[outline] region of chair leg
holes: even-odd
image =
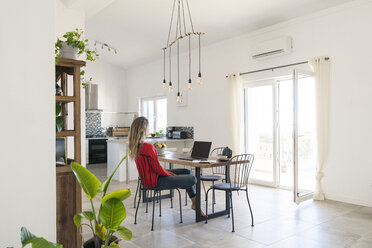
[[[146,195],[146,211],[144,212],[148,213],[148,205],[149,199],[148,194],[148,190],[145,190],[144,195]]]
[[[155,230],[154,229],[154,219],[155,205],[155,200],[156,192],[154,189],[154,197],[152,201],[153,203],[152,218],[152,224],[151,231]]]
[[[140,180],[138,179],[136,191],[134,199],[134,208],[136,208],[136,200],[138,192],[138,191],[140,184]]]
[[[171,196],[170,198],[171,204],[171,208],[173,208],[173,195],[171,194],[174,194],[174,191],[171,190],[170,192]]]
[[[207,190],[206,195],[206,212],[205,213],[206,217],[205,224],[209,223],[207,222],[208,220],[208,195],[209,191],[213,188],[211,188]]]
[[[254,221],[253,214],[249,199],[248,194],[248,187],[246,190],[246,196],[248,204],[250,210],[251,218],[251,225],[253,228],[254,224]]]
[[[207,191],[206,190],[205,186],[204,181],[201,181],[203,186],[204,191],[205,195]]]
[[[185,189],[185,206],[187,206],[187,197],[188,199],[187,191]]]
[[[214,185],[214,181],[212,181],[212,188],[213,186],[212,195],[212,213],[214,213],[215,198],[215,192]]]
[[[159,191],[158,195],[159,195],[158,199],[159,197],[159,217],[161,217],[161,191]]]
[[[231,208],[232,222],[232,232],[234,232],[234,219],[233,206],[232,195],[232,191],[229,192],[230,196],[230,200]]]
[[[137,224],[137,216],[139,205],[140,205],[141,197],[142,194],[141,193],[142,189],[140,189],[139,195],[139,199],[137,205],[135,215],[135,223],[133,224]]]
[[[180,223],[183,223],[182,216],[182,205],[181,194],[179,189],[175,189],[177,190],[179,195],[179,199],[180,213]]]

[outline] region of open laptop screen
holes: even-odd
[[[210,151],[212,142],[195,141],[193,147],[191,157],[194,158],[200,158],[207,159],[209,156]]]

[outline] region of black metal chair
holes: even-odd
[[[208,189],[206,196],[207,203],[206,208],[206,214],[208,217],[208,194],[210,190],[219,190],[227,192],[229,197],[231,209],[232,221],[232,232],[234,232],[234,215],[233,210],[232,191],[245,191],[248,204],[251,216],[251,226],[254,226],[254,222],[252,210],[249,199],[248,194],[248,182],[249,176],[252,166],[255,157],[251,154],[243,154],[241,155],[236,155],[230,159],[227,166],[230,167],[230,173],[227,174],[228,181],[224,183],[215,184]],[[207,217],[205,223],[207,223],[208,219]],[[231,177],[234,180],[231,182]],[[229,175],[232,174],[232,177]]]
[[[159,188],[157,185],[158,173],[158,169],[159,165],[152,157],[145,155],[141,154],[136,158],[136,162],[138,173],[140,178],[139,183],[140,181],[139,188],[139,199],[136,207],[135,218],[135,224],[137,224],[137,217],[138,209],[140,204],[142,192],[150,192],[150,197],[153,203],[152,218],[152,224],[151,231],[155,230],[154,229],[154,219],[155,205],[155,201],[161,197],[161,190],[170,190],[174,189],[178,191],[179,196],[180,214],[180,221],[182,224],[182,211],[181,196],[180,192],[178,188]],[[151,167],[156,168],[156,172],[154,181],[156,182],[152,185],[153,179],[151,175]],[[161,200],[159,208],[160,212],[159,216],[161,216]],[[146,213],[148,205],[146,201]],[[153,196],[151,196],[151,192],[153,192]]]
[[[212,182],[212,187],[213,187],[216,181],[223,181],[225,176],[225,167],[223,166],[219,166],[221,167],[212,167],[212,175],[201,175],[200,179],[202,183],[205,194],[207,193],[205,186],[204,181]],[[210,156],[216,155],[215,156],[217,157],[218,155],[222,155],[223,151],[226,148],[224,147],[219,147],[215,148],[211,151]],[[213,188],[212,203],[212,211],[214,214],[214,205],[216,204],[215,197],[215,191]]]

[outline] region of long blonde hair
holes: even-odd
[[[137,117],[133,122],[130,128],[129,135],[128,134],[129,145],[129,149],[131,153],[130,156],[131,158],[136,159],[139,154],[142,145],[147,134],[148,127],[149,123],[146,117]]]

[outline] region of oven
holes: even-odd
[[[92,138],[94,139],[88,139],[88,161],[86,161],[90,164],[103,163],[107,163],[107,140],[106,138],[96,139]]]

